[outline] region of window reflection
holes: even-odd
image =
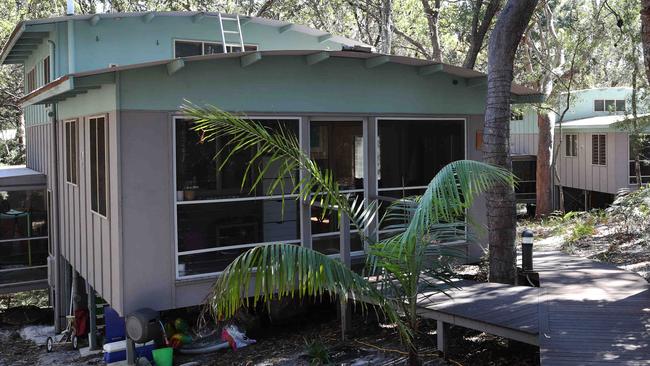
[[[0,240],[47,236],[47,217],[46,204],[43,191],[37,190],[31,190],[27,191],[0,191]]]
[[[361,121],[351,121],[321,122],[311,122],[310,129],[310,157],[316,161],[320,168],[331,171],[336,181],[342,190],[363,189],[363,126]]]

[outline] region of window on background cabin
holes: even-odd
[[[48,56],[43,59],[43,85],[47,84],[51,81],[50,68],[50,57]]]
[[[105,117],[95,117],[89,119],[90,129],[90,167],[91,189],[91,210],[103,216],[106,216],[107,210],[107,175],[106,171],[107,167],[106,134],[106,128]]]
[[[520,121],[524,119],[524,115],[522,111],[511,111],[511,121]]]
[[[606,165],[606,134],[593,134],[592,137],[592,165]]]
[[[617,102],[614,100],[606,100],[605,103],[605,111],[610,112],[614,112],[616,108],[615,103]]]
[[[567,134],[569,135],[565,135],[565,156],[570,157],[576,157],[578,152],[577,143],[577,135],[573,134]]]
[[[626,101],[624,100],[617,100],[615,101],[616,107],[616,111],[619,112],[624,112],[626,109]]]
[[[601,111],[605,111],[604,104],[604,100],[594,100],[594,111],[600,112]]]
[[[66,154],[65,158],[66,164],[66,181],[73,184],[78,184],[77,174],[78,168],[78,152],[77,148],[78,134],[77,120],[65,121],[65,144]]]

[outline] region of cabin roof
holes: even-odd
[[[487,84],[487,78],[486,74],[473,70],[437,62],[402,56],[386,55],[369,52],[349,51],[282,50],[278,51],[262,51],[214,54],[163,60],[100,69],[65,75],[23,97],[20,101],[23,106],[34,104],[52,103],[68,96],[73,96],[90,88],[94,88],[101,84],[93,84],[93,78],[100,79],[99,83],[111,82],[111,76],[116,72],[166,65],[169,69],[182,68],[187,63],[211,60],[235,59],[240,58],[243,65],[250,60],[258,61],[268,57],[312,57],[320,62],[325,62],[329,58],[342,58],[363,60],[368,68],[376,67],[386,63],[393,63],[411,66],[418,69],[418,73],[425,77],[431,74],[441,72],[458,77],[469,86],[483,86]],[[513,103],[530,103],[541,102],[544,98],[538,91],[521,85],[513,84],[511,90],[513,97]]]
[[[105,19],[137,18],[150,19],[157,17],[190,17],[194,19],[206,17],[234,17],[238,15],[215,12],[192,12],[170,11],[164,12],[152,11],[146,12],[106,13],[88,14],[56,17],[21,21],[17,24],[12,33],[0,52],[0,64],[20,63],[19,56],[14,49],[17,45],[22,46],[31,45],[36,40],[41,40],[47,36],[49,32],[35,31],[30,31],[30,26],[59,23],[71,20],[91,22],[95,23]],[[240,15],[241,24],[252,23],[278,28],[290,27],[291,31],[302,33],[316,37],[326,37],[330,40],[348,47],[360,46],[372,48],[373,47],[365,43],[306,26],[280,20]]]
[[[11,189],[23,187],[31,187],[44,186],[46,183],[46,178],[44,174],[28,168],[23,165],[18,166],[12,166],[0,167],[0,186],[4,189]]]
[[[615,115],[611,115],[591,117],[566,121],[562,123],[562,128],[567,129],[578,130],[605,129],[610,128],[613,124],[624,120],[630,116],[621,114]],[[645,117],[650,116],[650,112],[649,114],[641,114],[637,117]]]

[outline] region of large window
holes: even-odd
[[[312,121],[310,125],[310,157],[317,162],[321,169],[330,172],[342,191],[350,195],[350,200],[363,199],[364,162],[363,145],[363,123],[359,121]],[[323,216],[323,210],[318,207],[311,207],[312,248],[326,254],[337,254],[340,250],[337,212],[329,211],[327,215]],[[357,251],[363,250],[363,246],[359,237],[353,229],[351,239],[351,251]]]
[[[578,148],[577,135],[575,134],[568,134],[566,135],[565,136],[565,156],[568,157],[577,157],[578,152]]]
[[[599,112],[626,112],[626,100],[610,100],[598,99],[594,101],[594,111]]]
[[[222,42],[196,41],[174,40],[174,57],[184,57],[204,55],[219,53],[223,53],[224,51]],[[237,52],[242,52],[240,44],[232,44],[226,43],[226,49],[228,53]],[[248,44],[244,44],[244,51],[257,51],[258,47],[257,45]]]
[[[65,121],[65,159],[66,181],[73,184],[77,184],[78,180],[78,152],[77,148],[78,136],[78,124],[76,120]]]
[[[8,284],[47,279],[48,234],[46,200],[45,202],[45,192],[41,190],[24,190],[22,191],[0,191],[0,286]]]
[[[37,88],[36,73],[35,68],[32,68],[27,74],[26,78],[27,80],[27,93],[31,92]]]
[[[638,146],[636,146],[632,143],[630,143],[629,164],[629,178],[630,184],[638,184],[635,159],[638,152],[640,163],[640,169],[641,183],[644,184],[650,183],[650,136],[647,135],[639,141]]]
[[[380,165],[377,171],[379,195],[396,199],[421,194],[431,180],[440,169],[451,162],[465,158],[464,120],[407,120],[387,119],[378,121],[378,160]],[[382,228],[387,229],[393,223],[385,222]]]
[[[606,154],[607,150],[606,143],[606,134],[593,134],[592,137],[592,165],[606,165]]]
[[[91,190],[91,210],[103,216],[107,216],[107,155],[108,157],[106,138],[106,120],[104,116],[94,117],[89,119],[90,137],[89,145],[90,149],[90,168]]]
[[[267,170],[263,157],[260,161],[262,165],[249,170],[247,183],[242,186],[242,179],[247,169],[247,165],[255,151],[240,152],[229,159],[225,165],[221,158],[214,158],[217,152],[225,148],[224,153],[229,153],[224,139],[202,143],[199,134],[191,129],[192,121],[179,118],[175,120],[177,245],[178,257],[177,278],[188,278],[219,273],[240,253],[256,245],[277,242],[300,244],[299,205],[295,195],[290,194],[298,177],[298,171],[285,178],[284,192],[279,187],[272,192],[268,191],[277,173],[272,164]],[[298,136],[298,119],[257,120],[269,129],[282,127]],[[263,183],[252,192],[250,182],[259,179]],[[284,206],[282,202],[283,194],[285,198]],[[259,172],[266,172],[261,177]]]

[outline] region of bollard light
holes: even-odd
[[[533,271],[533,260],[532,256],[533,252],[533,247],[534,235],[532,231],[527,229],[522,232],[522,270],[525,272],[529,272]]]

